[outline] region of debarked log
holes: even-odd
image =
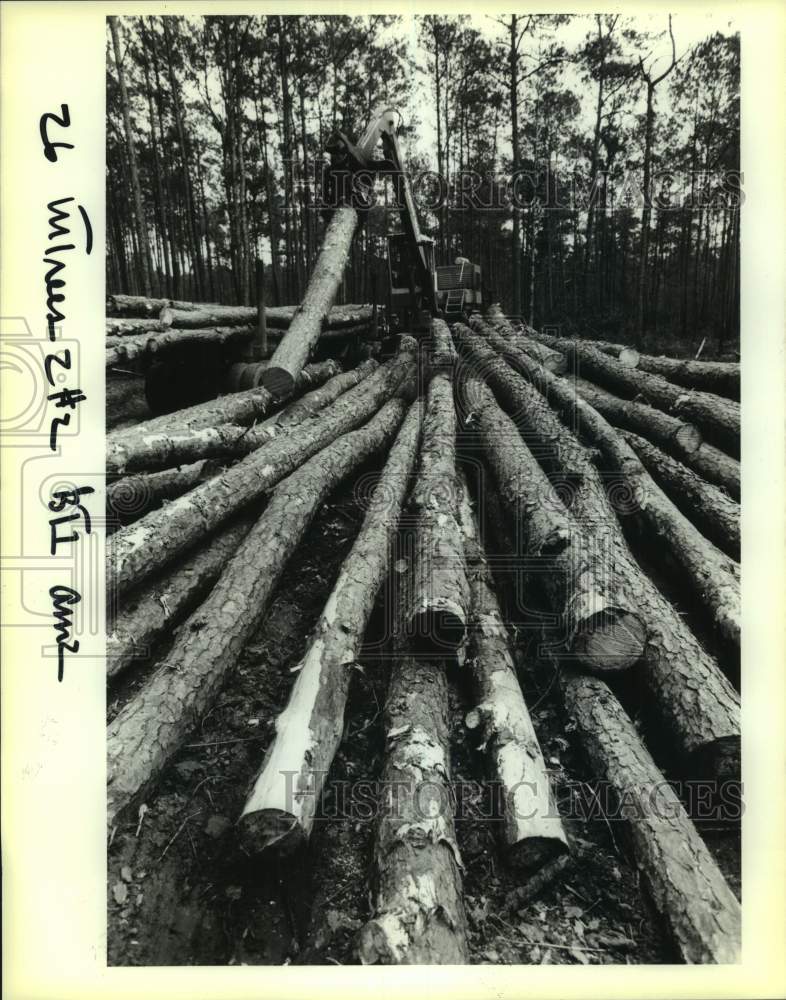
[[[173,647],[164,662],[108,727],[108,821],[110,829],[149,787],[213,701],[267,605],[288,560],[327,494],[349,473],[392,439],[404,416],[406,405],[402,399],[390,399],[364,426],[337,439],[280,484],[258,521],[251,529],[204,602],[181,627]]]
[[[413,659],[401,646],[394,657],[384,713],[386,756],[382,782],[383,797],[375,847],[375,873],[372,918],[362,927],[358,939],[358,955],[363,964],[411,965],[464,964],[469,958],[461,876],[463,868],[455,834],[450,773],[447,684],[443,665],[439,661]]]
[[[162,568],[194,544],[202,540],[242,507],[264,494],[303,463],[337,438],[368,420],[382,404],[397,394],[414,392],[416,343],[412,338],[403,338],[398,354],[357,386],[345,393],[318,415],[298,426],[298,432],[271,441],[265,448],[252,453],[216,477],[112,536],[107,547],[107,577],[121,593],[140,583],[148,576]]]
[[[270,847],[284,854],[294,850],[308,839],[323,786],[343,733],[345,710],[353,667],[357,662],[374,601],[388,571],[390,553],[419,446],[423,405],[416,401],[406,417],[377,484],[359,532],[298,667],[298,674],[287,705],[276,721],[275,735],[245,805],[236,829],[242,849],[252,856]]]
[[[468,728],[479,731],[488,760],[490,776],[497,788],[502,820],[502,840],[506,859],[512,866],[526,872],[528,877],[538,870],[558,870],[551,863],[570,849],[553,796],[547,770],[533,725],[519,683],[509,646],[507,633],[494,589],[494,583],[464,481],[459,516],[464,538],[471,592],[471,617],[467,662],[473,677],[475,704],[464,720]]]
[[[454,350],[446,324],[440,320],[434,320],[432,326],[434,373],[428,387],[420,460],[410,503],[411,510],[416,520],[415,549],[413,553],[413,577],[408,606],[405,613],[405,626],[417,650],[445,656],[453,655],[464,641],[470,599],[462,537],[457,518],[460,483],[456,467],[456,419],[450,361]]]

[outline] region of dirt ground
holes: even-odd
[[[369,915],[373,880],[374,823],[348,808],[341,783],[380,777],[383,763],[382,716],[388,669],[380,643],[381,603],[369,630],[366,654],[354,674],[343,739],[312,840],[301,856],[253,865],[237,852],[232,830],[294,680],[293,671],[362,520],[362,509],[349,483],[330,498],[291,561],[274,600],[216,704],[166,770],[156,790],[133,819],[117,828],[108,851],[108,961],[110,965],[177,965],[354,964],[356,934]],[[464,890],[473,963],[576,964],[670,963],[675,957],[662,923],[649,902],[620,826],[601,817],[565,820],[573,855],[561,875],[538,895],[503,862],[492,822],[479,816],[485,764],[475,736],[462,722],[470,704],[465,675],[450,669],[453,779],[478,790],[465,798],[467,817],[456,824],[464,869]],[[518,653],[520,678],[559,802],[590,791],[584,761],[559,707],[552,669]],[[739,842],[737,830],[709,829],[704,834],[733,888],[739,894]],[[108,694],[109,713],[112,717],[152,669],[143,665]]]

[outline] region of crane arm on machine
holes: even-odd
[[[363,189],[369,187],[374,176],[389,175],[393,181],[396,200],[403,230],[411,243],[415,264],[415,281],[421,288],[426,307],[435,315],[440,315],[436,297],[433,264],[433,241],[421,232],[414,199],[409,179],[404,169],[396,135],[399,113],[392,108],[385,108],[382,112],[376,114],[358,143],[354,144],[342,133],[338,133],[326,148],[331,155],[331,171],[334,177],[334,191],[339,189],[336,178],[343,178],[345,197],[362,195]],[[374,158],[380,140],[382,144],[383,159]]]

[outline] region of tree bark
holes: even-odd
[[[190,348],[196,345],[212,346],[217,345],[230,345],[251,339],[255,333],[251,327],[219,327],[211,329],[203,329],[167,330],[120,337],[106,337],[106,368],[148,357],[156,354]]]
[[[136,335],[167,330],[171,325],[171,312],[163,316],[159,314],[156,318],[150,317],[129,318],[123,317],[106,317],[106,329],[107,337],[123,337],[127,335]],[[168,311],[162,310],[162,314]]]
[[[498,789],[503,821],[502,836],[506,859],[515,868],[527,872],[528,878],[537,870],[553,869],[551,861],[569,852],[569,845],[552,795],[548,774],[534,728],[521,691],[509,646],[507,633],[494,589],[493,580],[464,481],[459,516],[464,538],[471,590],[471,627],[467,662],[472,673],[476,705],[466,716],[466,725],[473,730],[478,729],[487,755],[490,774]]]
[[[607,483],[607,491],[620,487],[618,509],[620,517],[634,517],[645,525],[648,535],[662,545],[683,571],[698,601],[706,610],[719,634],[734,645],[740,646],[741,614],[739,580],[739,566],[703,536],[658,487],[633,450],[605,419],[579,395],[568,379],[557,380],[545,374],[546,381],[537,383],[570,426],[579,426],[583,434],[602,450],[621,480],[619,484]],[[543,373],[533,369],[533,376]]]
[[[322,613],[304,658],[286,708],[276,721],[276,735],[248,797],[238,824],[238,835],[244,851],[252,856],[271,846],[283,854],[294,850],[308,839],[325,780],[341,740],[352,668],[359,656],[365,632],[380,587],[388,573],[390,552],[419,445],[422,421],[422,403],[414,403],[406,417],[367,510],[362,527]]]
[[[107,636],[107,678],[112,679],[136,662],[149,660],[156,643],[166,635],[172,632],[208,593],[248,532],[255,520],[255,515],[245,515],[215,536],[204,546],[182,563],[177,564],[155,584],[131,595],[111,624]]]
[[[290,476],[275,492],[261,517],[250,531],[208,597],[183,625],[171,653],[135,698],[127,704],[108,728],[108,822],[110,829],[151,784],[211,704],[245,644],[257,626],[287,562],[328,493],[357,466],[391,440],[403,418],[407,405],[400,399],[390,399],[365,426],[341,437]]]
[[[179,329],[219,326],[246,325],[256,325],[258,316],[258,307],[244,306],[211,306],[186,311],[172,310],[172,326]],[[320,331],[337,330],[349,327],[362,327],[370,324],[372,316],[372,307],[361,304],[351,304],[340,306],[331,306],[320,318]],[[301,307],[293,306],[270,307],[265,309],[265,316],[268,327],[278,330],[289,329]]]
[[[660,725],[670,734],[689,777],[707,776],[717,780],[740,779],[739,697],[714,660],[706,653],[681,617],[640,569],[619,531],[619,523],[599,474],[577,439],[565,428],[536,387],[512,371],[483,338],[458,325],[453,329],[460,347],[472,363],[482,367],[485,377],[507,410],[516,415],[516,421],[539,450],[539,460],[563,487],[566,507],[586,532],[591,533],[613,560],[619,584],[629,592],[649,631],[639,672]],[[545,386],[557,379],[532,361],[535,386]]]
[[[585,669],[601,673],[624,670],[638,662],[644,652],[647,630],[630,595],[620,585],[616,574],[594,542],[572,518],[519,434],[515,424],[499,407],[490,389],[476,377],[462,378],[461,394],[470,422],[478,427],[486,458],[493,472],[498,492],[523,546],[525,556],[538,562],[532,574],[532,586],[541,586],[548,596],[550,609],[560,616],[565,655],[578,660]]]
[[[626,397],[641,399],[662,410],[691,421],[709,438],[736,456],[739,456],[740,434],[740,408],[738,403],[725,398],[676,386],[662,377],[628,367],[587,345],[574,341],[565,341],[565,348],[571,370],[577,374],[599,382],[610,390]]]
[[[514,361],[517,351],[524,350],[548,370],[556,374],[563,374],[567,369],[567,358],[563,352],[540,343],[526,333],[515,329],[506,319],[496,304],[488,310],[487,317],[491,324],[504,334],[507,341],[505,360],[515,368]]]
[[[169,467],[187,462],[210,458],[236,458],[248,455],[317,414],[349,389],[357,385],[378,368],[378,362],[369,360],[352,371],[336,375],[322,386],[301,398],[270,420],[251,428],[229,423],[178,433],[163,432],[135,435],[130,445],[118,447],[112,443],[107,450],[107,472],[120,473]],[[284,412],[289,414],[284,421]]]
[[[120,294],[108,294],[106,301],[106,310],[107,316],[117,317],[140,318],[158,316],[164,308],[181,311],[192,311],[203,310],[212,308],[211,304],[196,303],[166,298],[153,298],[149,296],[143,296]]]
[[[328,227],[304,297],[285,336],[274,353],[272,360],[263,376],[262,385],[277,398],[283,398],[291,393],[296,375],[307,361],[319,338],[323,325],[339,289],[358,219],[356,209],[343,205],[335,211]]]
[[[441,662],[415,659],[400,648],[394,658],[384,715],[387,753],[381,787],[391,790],[383,801],[375,848],[375,887],[372,917],[359,932],[358,955],[364,965],[466,964],[469,959],[461,879],[462,864],[455,835],[450,778],[447,682]]]
[[[417,649],[444,656],[454,654],[464,641],[469,605],[469,591],[461,532],[457,521],[460,487],[455,464],[456,417],[453,398],[452,359],[455,353],[447,326],[442,320],[433,320],[431,337],[433,374],[428,389],[421,453],[411,504],[416,523],[415,548],[413,554],[413,580],[410,592],[410,603],[405,616],[405,626]]]
[[[563,675],[562,689],[566,707],[576,725],[594,776],[612,788],[619,800],[622,815],[627,821],[637,865],[645,880],[656,908],[666,921],[683,962],[698,964],[740,962],[741,908],[683,806],[641,742],[636,729],[613,694],[602,680],[570,673]]]
[[[728,555],[739,561],[740,555],[740,505],[728,496],[724,491],[707,482],[680,462],[665,453],[645,439],[633,433],[624,431],[620,433],[659,485],[706,536]]]
[[[233,393],[148,420],[125,435],[110,435],[107,442],[107,454],[114,454],[117,449],[126,449],[133,454],[134,443],[139,437],[150,434],[181,432],[185,430],[195,430],[219,426],[224,423],[250,423],[266,414],[275,405],[272,396],[262,387],[241,392]],[[301,373],[296,389],[325,382],[340,370],[339,364],[332,360],[307,366]]]
[[[357,427],[372,416],[381,405],[397,394],[410,391],[415,372],[414,342],[413,338],[402,338],[402,345],[398,355],[357,387],[344,394],[317,417],[301,425],[297,435],[288,435],[272,442],[262,451],[251,454],[221,475],[145,517],[127,529],[122,529],[110,539],[107,550],[107,577],[121,593],[163,567],[214,530],[234,513],[269,490],[306,461],[341,435]]]
[[[710,482],[722,487],[735,499],[740,500],[740,463],[715,447],[701,442],[701,435],[693,425],[685,423],[645,404],[632,401],[624,401],[595,385],[579,378],[573,378],[572,382],[578,394],[615,426],[636,432],[664,448]]]
[[[203,459],[177,468],[168,468],[160,472],[127,476],[108,485],[106,493],[107,517],[125,524],[132,523],[154,508],[160,506],[163,501],[174,499],[213,476],[217,470],[216,464]]]
[[[670,382],[692,390],[700,390],[736,401],[740,400],[740,364],[735,362],[700,361],[643,355],[628,348],[621,348],[617,355],[621,364],[665,378]]]

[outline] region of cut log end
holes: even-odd
[[[289,371],[283,368],[271,365],[264,370],[261,376],[261,385],[278,401],[288,398],[293,393],[295,385],[295,380]]]
[[[702,435],[698,428],[692,424],[684,423],[677,430],[675,435],[677,443],[682,450],[687,454],[692,454],[702,445],[703,441]]]
[[[643,655],[647,636],[646,626],[638,616],[624,609],[611,607],[598,612],[582,625],[573,643],[573,651],[587,668],[597,674],[613,673],[631,668]]]
[[[619,362],[627,367],[634,368],[638,366],[640,359],[639,352],[633,348],[624,348],[619,355]]]
[[[236,827],[236,838],[241,851],[252,859],[274,848],[277,857],[289,856],[305,844],[307,839],[302,827],[295,816],[285,810],[277,809],[263,809],[241,815]]]
[[[443,607],[430,607],[420,610],[413,615],[411,626],[413,635],[412,646],[414,652],[421,656],[452,656],[463,643],[466,632],[466,623],[462,614],[455,610]]]

